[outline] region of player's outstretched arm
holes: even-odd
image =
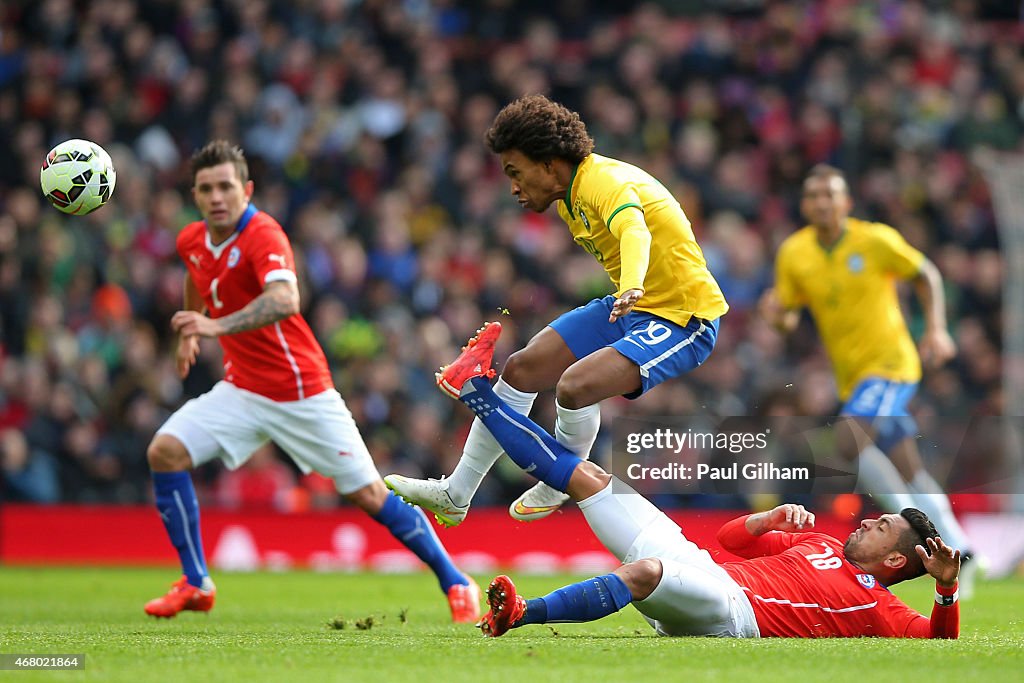
[[[299,313],[299,296],[297,286],[293,281],[275,281],[267,284],[262,293],[243,308],[222,318],[213,319],[195,311],[179,311],[172,317],[171,324],[173,329],[183,336],[194,335],[213,337],[238,333],[266,326]]]

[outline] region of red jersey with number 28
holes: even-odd
[[[726,550],[748,559],[721,565],[745,592],[753,608],[762,637],[851,637],[874,636],[882,637],[957,638],[959,631],[959,603],[947,607],[935,605],[930,619],[910,608],[874,578],[845,559],[842,541],[822,533],[788,533],[773,531],[759,536],[751,535],[745,526],[746,516],[723,525],[717,537]]]
[[[216,319],[240,310],[261,294],[267,284],[276,281],[296,282],[291,245],[281,226],[271,217],[250,204],[242,216],[234,234],[219,245],[212,244],[204,221],[193,222],[184,227],[177,237],[177,250],[203,299],[209,316]],[[248,331],[218,337],[224,351],[224,379],[241,388],[277,401],[293,401],[315,395],[333,386],[327,361],[309,326],[299,313],[272,324]]]

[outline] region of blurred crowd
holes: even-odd
[[[581,112],[601,153],[637,163],[661,180],[679,198],[731,306],[710,362],[693,374],[659,387],[638,401],[612,400],[603,407],[606,426],[618,415],[834,415],[837,407],[829,365],[809,320],[793,338],[781,339],[753,311],[760,293],[771,283],[774,250],[801,222],[797,208],[803,173],[818,161],[836,164],[848,174],[859,217],[891,223],[937,263],[946,280],[951,329],[961,351],[954,363],[926,376],[913,407],[922,416],[1000,415],[1002,258],[989,191],[971,156],[979,149],[1020,150],[1024,116],[1024,30],[1010,3],[824,0],[820,2],[599,2],[595,0],[93,0],[13,0],[0,4],[0,135],[9,156],[0,167],[0,461],[3,498],[34,501],[145,502],[151,494],[144,449],[158,426],[183,401],[208,389],[221,374],[218,344],[205,340],[200,362],[184,383],[175,376],[169,319],[181,304],[183,272],[174,248],[176,232],[196,216],[189,194],[188,156],[210,138],[228,138],[245,147],[256,186],[255,203],[284,224],[295,247],[305,314],[327,353],[338,388],[352,410],[381,471],[434,476],[450,471],[461,451],[471,415],[434,389],[433,373],[484,320],[500,317],[505,327],[499,362],[561,313],[611,289],[593,257],[574,245],[557,215],[523,213],[481,138],[499,107],[520,94],[542,92]],[[328,481],[301,475],[270,445],[236,473],[212,464],[196,474],[205,502],[294,510],[339,504]],[[94,140],[111,152],[119,178],[111,204],[87,217],[67,218],[45,204],[38,189],[38,167],[49,147],[72,136]],[[478,503],[507,504],[529,480],[504,462],[482,487]],[[554,401],[542,396],[533,415],[550,428]],[[920,330],[921,313],[908,301],[912,330]],[[607,429],[595,457],[608,457]]]

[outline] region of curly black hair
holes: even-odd
[[[581,162],[593,151],[594,143],[578,114],[542,95],[528,95],[511,102],[499,112],[485,137],[488,148],[496,155],[509,150],[518,150],[533,161],[543,162],[558,158],[563,159],[575,164]]]
[[[903,569],[903,579],[915,578],[927,573],[923,564],[914,547],[921,544],[927,550],[926,539],[938,537],[938,533],[934,525],[925,513],[915,508],[905,508],[898,513],[908,522],[910,528],[902,532],[895,549],[907,558],[907,562]]]
[[[228,162],[233,163],[243,186],[249,180],[249,171],[243,150],[238,146],[231,143],[226,140],[220,139],[211,141],[193,154],[191,158],[191,168],[193,184],[198,171]]]

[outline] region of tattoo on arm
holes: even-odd
[[[745,525],[749,533],[755,536],[763,535],[769,530],[768,525],[770,514],[769,512],[754,513],[748,517]]]
[[[271,286],[243,308],[218,320],[224,330],[223,334],[233,334],[251,330],[266,326],[291,316],[297,312],[297,307],[292,297],[293,293],[291,288]]]

